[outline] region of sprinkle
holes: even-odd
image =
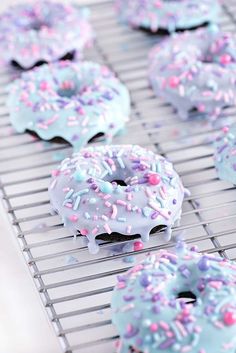
[[[117,205],[126,206],[127,204],[125,201],[121,200],[117,199],[119,200],[116,200],[116,203]]]
[[[65,199],[68,199],[73,195],[74,191],[72,188],[69,192],[68,190],[68,192],[65,196]]]
[[[115,219],[117,216],[118,210],[117,212],[117,207],[114,205],[112,205],[112,212],[111,219]]]
[[[81,199],[80,195],[79,197],[78,195],[77,197],[74,204],[73,209],[75,211],[78,209]]]
[[[122,169],[125,169],[125,165],[123,161],[119,156],[117,159],[117,160],[119,164]]]
[[[106,233],[111,234],[112,232],[108,224],[106,224],[102,227],[105,229]]]
[[[128,225],[126,229],[126,232],[129,234],[131,234],[132,226],[130,225]]]

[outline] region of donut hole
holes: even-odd
[[[51,24],[49,22],[45,21],[36,20],[30,25],[30,29],[32,30],[39,31],[43,29],[44,28],[51,28]]]
[[[89,139],[88,143],[98,142],[99,141],[104,140],[104,138],[105,134],[101,132],[95,135],[91,138]]]
[[[71,98],[75,96],[76,96],[77,92],[77,88],[75,85],[74,87],[66,88],[60,88],[57,90],[57,94],[61,97]]]
[[[11,60],[10,65],[12,66],[16,69],[22,71],[27,71],[39,66],[44,65],[42,64],[47,64],[48,62],[44,60],[40,60],[36,62],[35,63],[33,66],[26,68],[21,65],[15,60]],[[76,52],[75,50],[67,53],[63,56],[58,59],[58,61],[67,61],[65,60],[73,61],[75,58]]]
[[[127,186],[126,182],[123,180],[119,180],[115,179],[117,180],[112,180],[111,183],[116,183],[118,185],[123,186]]]
[[[196,303],[197,298],[195,294],[191,291],[182,291],[177,294],[176,299],[179,300],[179,299],[184,300],[186,304],[192,304]]]
[[[168,29],[162,28],[158,28],[158,30],[153,32],[154,31],[150,31],[152,30],[144,27],[139,27],[139,29],[146,33],[150,35],[159,36],[166,36],[171,34],[171,33]],[[195,26],[194,26],[187,28],[176,28],[174,32],[176,33],[180,33],[186,31],[186,30],[191,31],[195,31],[196,29],[203,28],[209,26],[209,22],[205,22],[199,25]]]

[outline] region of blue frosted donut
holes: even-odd
[[[65,225],[76,235],[78,230],[87,237],[90,252],[95,253],[99,250],[96,240],[97,236],[104,233],[109,234],[113,232],[129,236],[140,234],[143,241],[148,241],[150,231],[157,226],[166,226],[165,241],[169,240],[171,236],[171,227],[181,218],[182,204],[185,190],[179,177],[171,163],[164,158],[136,145],[124,145],[116,146],[108,146],[92,147],[84,149],[63,161],[57,170],[53,172],[49,192],[52,208],[60,215]]]
[[[87,9],[80,9],[76,6],[46,1],[37,1],[30,4],[21,4],[13,6],[0,16],[0,41],[1,57],[7,63],[13,61],[25,69],[30,68],[41,61],[48,62],[55,61],[63,57],[67,54],[76,52],[80,57],[85,46],[89,45],[93,37],[92,29],[88,21],[88,13]]]
[[[189,251],[181,246],[177,253],[164,251],[148,257],[125,274],[120,275],[112,297],[112,320],[117,329],[121,339],[118,351],[119,353],[144,352],[153,353],[235,353],[236,345],[236,265],[228,260],[206,254],[202,255],[194,251]],[[187,298],[196,299],[194,303],[188,303],[183,299],[176,298]]]
[[[228,181],[236,185],[236,124],[229,127],[224,127],[221,134],[217,138],[214,144],[215,149],[214,158],[216,170],[218,175],[220,179]]]
[[[99,133],[103,133],[108,141],[111,141],[112,137],[123,129],[130,112],[130,100],[128,90],[114,75],[107,67],[91,62],[75,63],[68,61],[62,61],[48,65],[46,64],[28,72],[24,72],[20,79],[16,80],[9,88],[8,106],[10,113],[10,120],[15,129],[20,133],[29,130],[36,132],[42,139],[49,140],[55,137],[60,137],[64,139],[74,146],[77,150],[83,146],[93,137]]]
[[[155,32],[159,29],[166,29],[170,32],[174,31],[177,29],[186,29],[195,27],[207,23],[217,21],[220,13],[220,5],[218,0],[174,0],[170,1],[162,0],[116,0],[116,7],[121,18],[124,22],[129,22],[131,26],[144,28]]]
[[[162,42],[153,48],[150,53],[150,63],[149,76],[150,82],[157,96],[163,97],[165,101],[171,103],[177,110],[180,117],[184,119],[188,119],[188,114],[191,110],[196,109],[201,113],[209,114],[210,118],[214,119],[220,114],[222,109],[227,106],[234,106],[236,101],[236,87],[235,83],[236,61],[236,36],[232,33],[224,33],[218,30],[216,26],[212,25],[207,28],[200,29],[194,32],[185,32],[181,34],[175,34]]]

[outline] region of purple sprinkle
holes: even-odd
[[[151,276],[146,274],[147,273],[143,273],[140,278],[140,284],[144,287],[148,287],[151,283],[152,282],[152,278]]]
[[[208,258],[205,256],[203,256],[198,263],[198,267],[200,271],[204,272],[209,270],[210,266],[210,264]]]
[[[168,339],[162,343],[160,344],[158,348],[161,349],[166,349],[173,345],[176,341],[176,339],[174,338],[170,338]]]

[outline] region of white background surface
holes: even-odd
[[[23,257],[20,252],[17,241],[8,224],[5,213],[0,200],[0,353],[60,353],[61,349],[59,343],[46,315],[30,274]],[[0,11],[13,4],[22,2],[18,0],[0,1]],[[84,4],[99,1],[95,0],[93,1],[81,0],[76,2],[78,4]]]

